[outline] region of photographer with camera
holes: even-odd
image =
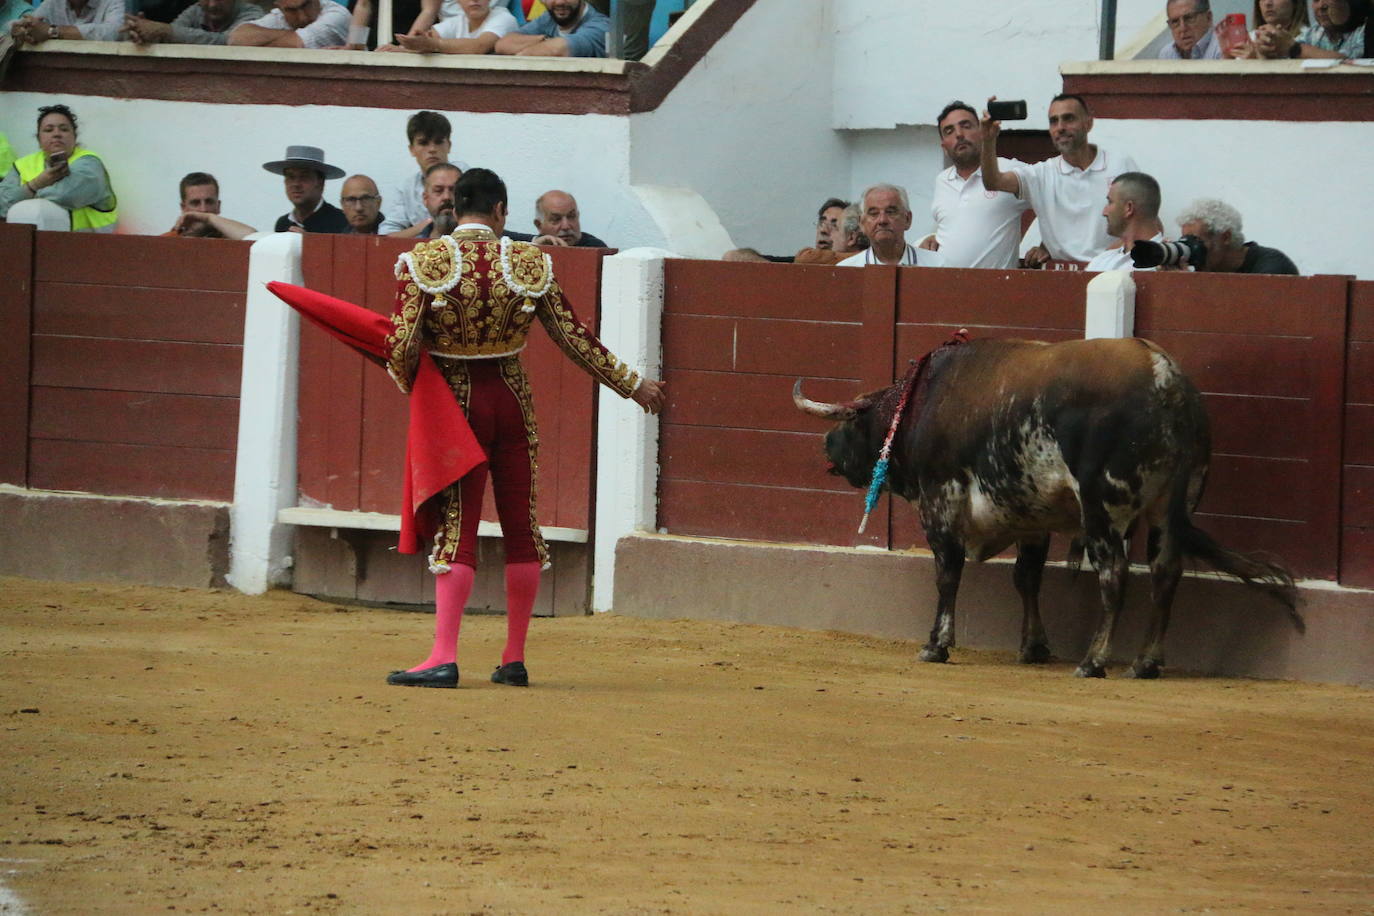
[[[1161,203],[1161,192],[1158,182],[1150,175],[1140,172],[1127,172],[1118,176],[1108,188],[1107,203],[1102,212],[1108,234],[1121,240],[1119,244],[1100,253],[1090,260],[1084,270],[1089,271],[1128,270],[1150,270],[1155,268],[1134,266],[1130,253],[1137,240],[1145,239],[1158,243],[1164,242],[1163,226],[1158,216]]]
[[[66,105],[42,106],[38,111],[37,134],[40,150],[19,158],[0,183],[0,216],[9,222],[32,224],[43,230],[113,232],[117,221],[117,201],[103,163],[95,153],[78,145],[76,116]]]
[[[1245,241],[1240,213],[1232,206],[1216,199],[1201,199],[1192,203],[1178,215],[1182,235],[1177,242],[1137,242],[1131,250],[1131,256],[1137,267],[1168,266],[1190,266],[1196,271],[1259,274],[1298,275],[1299,271],[1291,259],[1281,251]]]

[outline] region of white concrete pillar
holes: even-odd
[[[296,461],[299,322],[296,312],[267,290],[265,283],[272,280],[302,284],[300,233],[275,233],[259,239],[251,247],[247,291],[234,494],[232,509],[229,583],[241,591],[255,595],[289,580],[290,528],[277,523],[278,509],[297,504],[297,478]]]
[[[658,420],[604,387],[600,389],[598,408],[597,476],[592,600],[593,611],[603,612],[612,608],[616,542],[627,534],[653,528],[656,521],[656,493],[658,470]],[[604,259],[602,275],[600,338],[618,357],[651,378],[661,378],[661,323],[664,293],[664,259],[676,255],[658,248],[637,248]]]
[[[1086,292],[1085,323],[1085,339],[1130,337],[1134,335],[1135,305],[1136,286],[1129,270],[1112,270],[1099,273],[1089,282]]]

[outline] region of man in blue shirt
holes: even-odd
[[[496,54],[601,58],[606,57],[606,36],[610,23],[609,18],[593,8],[584,0],[545,0],[547,12],[501,38],[495,48]]]

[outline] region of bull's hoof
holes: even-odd
[[[940,663],[948,662],[949,652],[947,648],[936,645],[928,645],[923,647],[918,656],[919,660],[923,662]]]
[[[1023,647],[1020,652],[1019,657],[1019,662],[1025,664],[1043,664],[1051,661],[1053,657],[1049,647],[1045,644],[1038,644]]]
[[[1084,662],[1074,670],[1074,676],[1081,678],[1106,678],[1106,671],[1105,666]]]
[[[1137,659],[1133,664],[1130,670],[1130,676],[1134,678],[1143,679],[1158,679],[1161,675],[1161,667],[1158,661],[1151,659]]]

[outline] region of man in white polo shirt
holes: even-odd
[[[1155,268],[1136,268],[1130,256],[1131,247],[1139,240],[1164,241],[1163,226],[1158,216],[1161,203],[1160,185],[1153,177],[1141,172],[1126,172],[1118,176],[1109,187],[1106,204],[1102,211],[1108,234],[1120,240],[1118,244],[1100,253],[1088,262],[1085,271],[1128,270],[1152,270]]]
[[[237,25],[228,35],[227,44],[233,46],[248,46],[316,49],[339,47],[347,42],[350,18],[347,7],[332,0],[275,0],[275,7],[266,16]]]
[[[1099,212],[1110,184],[1122,172],[1139,171],[1132,157],[1106,150],[1087,142],[1093,121],[1085,101],[1075,94],[1060,94],[1053,99],[1049,108],[1050,137],[1061,155],[1038,163],[1003,172],[996,157],[996,142],[1001,126],[984,112],[983,123],[982,179],[986,188],[1010,192],[1030,204],[1038,216],[1043,251],[1027,252],[1027,266],[1040,267],[1050,260],[1065,262],[1087,262],[1112,243]]]
[[[940,251],[949,267],[1008,269],[1017,267],[1022,215],[1031,205],[1010,192],[985,189],[980,165],[983,145],[982,127],[975,109],[961,101],[955,101],[946,106],[936,121],[941,145],[954,165],[936,176],[932,204],[935,233],[921,243],[920,248]],[[1006,173],[1025,164],[1014,160],[1000,159],[997,164]]]
[[[887,265],[937,267],[946,266],[941,252],[919,249],[905,241],[905,233],[912,225],[912,214],[906,189],[890,184],[877,184],[867,189],[861,197],[860,226],[870,242],[869,248],[839,262],[836,266],[859,267],[878,264]]]

